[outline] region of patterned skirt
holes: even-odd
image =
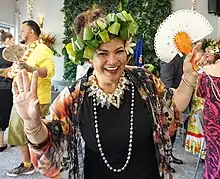
[[[205,159],[205,141],[204,137],[203,130],[201,127],[200,120],[201,122],[201,111],[196,111],[198,112],[194,112],[189,119],[188,124],[187,133],[185,143],[185,150],[197,156],[201,155],[201,158]]]

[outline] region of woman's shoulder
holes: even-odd
[[[142,67],[136,66],[126,65],[125,68],[129,70],[141,70],[146,71],[146,69]]]
[[[144,68],[135,66],[126,66],[127,71],[129,76],[132,81],[138,88],[143,89],[148,89],[146,90],[152,94],[155,94],[157,86],[157,80],[158,78],[154,76],[154,75]]]
[[[204,67],[204,72],[202,76],[203,77],[209,75],[213,77],[217,77],[220,78],[220,72],[219,67],[220,69],[220,64],[216,65],[218,64],[211,64],[213,65],[208,65],[205,69]]]
[[[144,78],[149,77],[152,75],[151,72],[150,72],[146,69],[142,67],[134,66],[132,66],[126,65],[125,69],[131,72],[141,78],[146,77]]]
[[[4,49],[6,48],[4,47],[0,47],[0,55],[2,59],[2,54]]]
[[[87,72],[84,76],[76,80],[73,80],[70,85],[69,84],[66,88],[70,94],[72,94],[73,97],[76,98],[80,97],[85,91],[87,87],[88,78],[89,74],[88,73],[90,72]]]

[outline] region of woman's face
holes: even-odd
[[[6,38],[5,43],[4,41],[5,45],[11,46],[14,45],[14,38]]]
[[[205,56],[208,63],[209,64],[210,64],[214,63],[215,59],[215,54],[214,56],[211,52],[212,48],[211,47],[207,47],[205,50]]]
[[[95,74],[98,81],[99,82],[108,84],[111,83],[117,83],[119,80],[121,75],[124,70],[126,63],[127,56],[126,54],[124,42],[121,39],[115,38],[110,41],[106,43],[101,44],[97,50],[95,51],[94,56],[92,61],[94,69]]]

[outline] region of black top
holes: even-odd
[[[10,89],[11,87],[12,80],[8,78],[2,77],[0,75],[0,89]],[[10,67],[12,64],[12,63],[5,60],[4,59],[2,56],[2,53],[5,47],[1,48],[0,49],[0,69],[2,69]]]
[[[159,175],[154,146],[152,131],[152,120],[146,106],[136,88],[135,91],[134,123],[133,144],[131,158],[127,167],[122,173],[115,173],[110,171],[104,163],[99,152],[96,141],[95,134],[94,119],[90,117],[93,116],[92,111],[92,98],[88,97],[88,93],[85,93],[85,97],[81,109],[80,116],[82,135],[86,143],[85,158],[85,179],[159,179]],[[130,114],[131,94],[131,90],[125,92],[124,100],[119,109],[111,105],[109,110],[105,107],[101,109],[100,105],[97,107],[100,138],[103,150],[110,165],[114,168],[121,168],[124,164],[126,160],[128,148],[129,136]]]

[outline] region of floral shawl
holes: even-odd
[[[49,140],[44,146],[40,148],[30,144],[32,160],[35,166],[47,177],[54,177],[60,174],[64,171],[68,171],[69,175],[68,178],[73,179],[84,179],[84,167],[85,145],[85,141],[83,140],[80,128],[79,114],[84,95],[89,74],[89,72],[85,76],[77,81],[72,85],[64,89],[54,101],[51,107],[51,119],[48,121],[44,121],[48,128],[49,134]],[[170,137],[176,129],[179,123],[179,114],[173,102],[173,91],[166,88],[165,87],[158,78],[141,68],[135,67],[126,67],[126,72],[138,90],[140,95],[151,111],[153,118],[152,124],[154,141],[158,166],[160,172],[161,178],[168,179],[172,179],[169,162],[172,146],[170,141]]]

